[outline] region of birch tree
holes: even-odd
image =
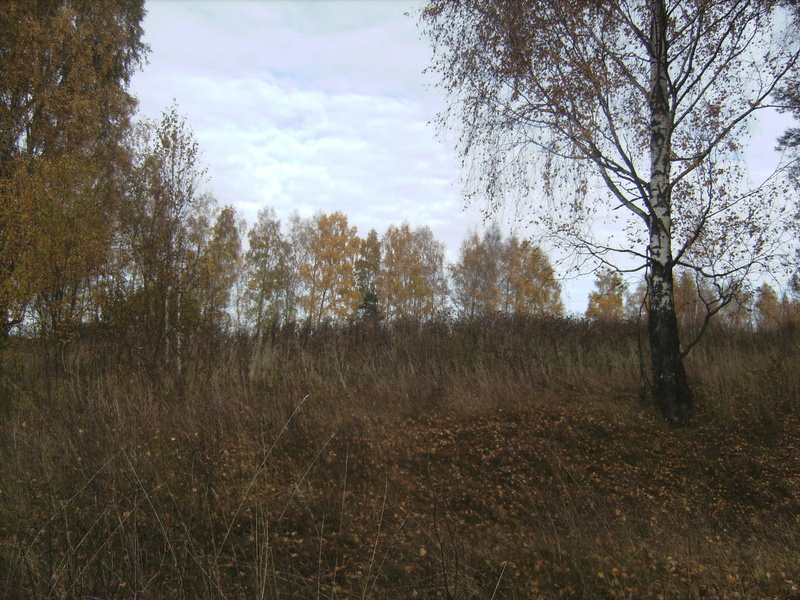
[[[231,294],[238,274],[242,266],[242,255],[240,227],[235,210],[232,206],[225,206],[218,212],[213,227],[209,230],[210,240],[204,250],[200,263],[200,281],[195,294],[197,303],[201,311],[202,322],[207,326],[223,327],[229,324],[229,315],[227,311],[231,302]]]
[[[127,166],[123,142],[136,102],[127,90],[132,76],[142,63],[148,48],[142,41],[143,0],[53,0],[46,2],[4,0],[0,5],[0,333],[5,333],[12,324],[20,322],[31,299],[41,327],[47,332],[81,321],[87,308],[86,296],[90,280],[97,278],[108,253],[121,173]]]
[[[355,277],[358,290],[361,296],[359,304],[359,310],[362,316],[373,319],[380,318],[380,309],[377,291],[377,281],[380,274],[381,256],[381,245],[376,229],[371,229],[366,237],[361,241],[361,245],[355,265]]]
[[[348,218],[341,212],[337,211],[329,215],[322,213],[315,214],[306,230],[306,236],[304,252],[305,260],[301,261],[298,269],[302,290],[299,301],[308,322],[317,326],[326,321],[342,322],[356,315],[360,299],[360,294],[355,282],[355,265],[359,253],[361,240],[357,235],[357,229],[348,225]]]
[[[590,292],[588,305],[586,313],[587,318],[599,321],[606,321],[621,320],[624,315],[623,305],[627,287],[622,277],[618,272],[606,269],[597,273],[595,283],[595,290]]]
[[[779,3],[767,0],[619,0],[599,3],[585,0],[430,0],[420,18],[434,49],[433,67],[449,100],[440,124],[460,129],[457,146],[463,160],[467,199],[487,201],[489,211],[512,199],[530,208],[531,223],[549,234],[551,241],[623,269],[646,269],[650,312],[648,322],[653,391],[660,412],[675,427],[689,423],[694,405],[685,372],[673,296],[673,269],[679,264],[708,278],[746,279],[754,269],[769,262],[781,242],[786,208],[781,194],[768,187],[750,188],[741,155],[751,117],[763,107],[797,59],[797,40],[786,33]]]
[[[192,294],[201,284],[202,262],[211,234],[211,223],[217,200],[201,190],[206,181],[206,169],[201,166],[199,145],[186,121],[174,106],[164,110],[160,122],[142,121],[131,140],[135,166],[127,185],[128,191],[120,213],[119,245],[126,262],[120,275],[124,310],[116,310],[121,314],[127,312],[144,336],[154,359],[170,358],[180,373],[186,333],[184,310],[197,310]]]
[[[379,276],[376,281],[376,286],[382,314],[389,320],[404,319],[423,321],[431,318],[443,310],[448,291],[444,263],[445,247],[441,242],[437,241],[429,227],[425,226],[412,230],[408,223],[404,222],[400,226],[390,225],[381,241],[382,253]]]
[[[249,247],[245,256],[245,273],[246,289],[245,293],[246,313],[250,322],[254,327],[256,335],[260,336],[268,324],[293,321],[296,315],[295,302],[295,288],[291,285],[293,269],[290,244],[281,234],[281,224],[277,217],[273,208],[265,208],[259,211],[257,221],[248,233]]]
[[[521,242],[513,235],[505,240],[499,228],[495,223],[486,230],[482,239],[475,231],[468,233],[460,248],[458,261],[450,267],[452,286],[451,298],[459,316],[468,319],[490,316],[497,313],[527,315],[556,315],[564,312],[560,296],[561,291],[548,257],[539,247],[525,240]]]
[[[765,283],[758,288],[755,304],[757,327],[759,331],[765,331],[774,330],[778,328],[781,322],[780,314],[781,310],[780,301],[775,291],[770,285]]]
[[[476,230],[467,234],[460,247],[458,261],[449,268],[452,285],[452,300],[460,318],[471,319],[489,316],[500,311],[501,295],[501,288],[499,284],[501,256],[499,252],[494,252],[486,234],[482,240]]]
[[[532,244],[527,240],[519,241],[516,236],[511,236],[505,244],[501,274],[502,299],[503,312],[538,316],[547,315],[559,315],[563,313],[563,304],[561,300],[561,287],[557,280],[549,258],[539,246]]]

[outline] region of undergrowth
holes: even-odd
[[[691,354],[687,364],[698,403],[693,427],[671,431],[640,394],[637,331],[631,326],[560,320],[499,319],[473,324],[362,323],[338,328],[275,327],[261,338],[217,334],[192,340],[181,372],[150,366],[142,348],[94,333],[72,343],[55,365],[47,348],[32,340],[9,340],[3,350],[0,377],[0,597],[12,599],[79,598],[526,598],[762,599],[800,597],[800,346],[797,331],[755,333],[714,330]]]

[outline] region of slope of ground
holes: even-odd
[[[328,344],[300,359],[274,344],[268,362],[252,352],[233,353],[178,389],[162,378],[120,369],[65,373],[45,384],[32,363],[16,362],[17,376],[5,385],[8,397],[0,442],[0,598],[672,598],[798,598],[800,581],[800,426],[791,396],[797,390],[792,359],[775,362],[767,346],[757,349],[764,362],[749,360],[750,374],[724,380],[752,405],[724,403],[711,383],[722,375],[706,368],[694,427],[672,431],[635,394],[635,377],[615,389],[599,374],[590,385],[568,385],[569,374],[552,373],[545,385],[528,384],[511,357],[492,366],[485,350],[477,362],[449,362],[440,345],[416,345],[404,365],[367,378],[375,363],[341,362],[343,341],[334,354]],[[610,351],[599,361],[596,348],[589,344],[560,368],[575,373],[616,364]],[[781,378],[782,396],[761,384]],[[741,351],[726,341],[730,364]],[[282,364],[283,379],[272,376],[275,364]]]

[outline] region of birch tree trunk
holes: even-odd
[[[650,263],[648,283],[650,306],[648,322],[654,395],[656,403],[665,419],[677,426],[686,425],[691,418],[692,398],[683,363],[674,301],[672,240],[670,167],[673,120],[669,98],[667,23],[665,0],[657,0],[653,5],[651,53],[651,88],[650,111],[651,120],[649,208],[649,250]]]

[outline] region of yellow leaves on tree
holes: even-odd
[[[294,290],[292,286],[292,268],[290,263],[291,247],[281,234],[281,224],[272,208],[266,208],[259,211],[257,220],[248,234],[249,247],[245,256],[245,273],[244,312],[247,319],[254,327],[257,335],[261,333],[267,323],[293,320],[296,312],[295,307]]]
[[[143,1],[119,2],[111,0],[33,2],[7,0],[0,5],[0,227],[0,322],[21,315],[32,299],[40,325],[51,333],[66,327],[81,316],[82,297],[93,293],[91,282],[107,252],[110,241],[109,219],[114,214],[120,177],[127,159],[121,143],[136,103],[126,88],[146,49],[140,39],[142,35]]]
[[[380,311],[377,288],[377,282],[380,274],[381,260],[381,243],[376,230],[371,228],[366,238],[362,240],[359,256],[356,262],[356,280],[361,297],[359,309],[365,317],[376,318],[380,316]]]
[[[209,244],[223,243],[212,239],[211,222],[215,212],[216,199],[200,191],[205,179],[205,170],[199,163],[199,145],[185,120],[174,106],[164,111],[160,122],[142,121],[131,140],[134,162],[127,186],[127,192],[119,214],[119,246],[125,261],[116,274],[119,300],[114,310],[122,325],[127,319],[134,325],[133,329],[143,336],[142,344],[148,348],[148,358],[162,364],[168,359],[180,371],[182,353],[204,309],[204,295],[215,291],[203,288]]]
[[[41,331],[49,335],[55,335],[60,342],[67,342],[74,328],[99,302],[97,286],[90,285],[92,279],[101,275],[110,248],[111,224],[104,214],[106,196],[104,187],[97,185],[93,167],[67,156],[51,160],[45,157],[37,160],[28,180],[29,191],[35,196],[37,221],[36,240],[31,249],[26,266],[27,282],[35,293],[32,305]]]
[[[437,241],[429,227],[420,227],[412,231],[408,223],[404,222],[401,226],[390,225],[383,237],[382,244],[383,254],[380,275],[377,282],[378,296],[383,314],[387,319],[412,319],[422,321],[433,317],[443,308],[447,293],[447,285],[444,269],[444,245]]]
[[[524,241],[520,243],[516,237],[511,237],[508,242],[505,254],[505,271],[507,283],[504,296],[506,312],[512,311],[518,314],[537,315],[558,315],[564,311],[560,296],[561,287],[555,278],[555,273],[547,256],[541,248]]]
[[[505,290],[500,281],[501,277],[500,273],[503,249],[500,231],[494,227],[488,230],[482,240],[476,232],[469,233],[460,246],[458,262],[450,268],[453,285],[452,298],[459,315],[469,319],[491,315],[500,310]]]
[[[355,279],[355,264],[360,248],[360,239],[356,234],[356,228],[348,226],[347,216],[340,212],[336,212],[330,215],[320,214],[315,217],[311,226],[307,230],[306,250],[308,259],[299,266],[300,281],[304,291],[299,300],[309,322],[316,324],[326,321],[339,321],[347,319],[356,313],[360,298]]]
[[[779,298],[775,290],[769,284],[765,283],[757,289],[755,304],[756,321],[758,329],[765,331],[774,330],[791,323],[796,324],[800,323],[800,299],[792,299],[786,294]]]
[[[560,288],[548,258],[540,248],[526,241],[520,242],[514,235],[505,241],[498,227],[494,226],[487,230],[482,240],[475,231],[467,236],[461,246],[459,260],[450,270],[453,282],[453,301],[460,316],[470,318],[485,316],[498,312],[530,315],[559,314],[563,311],[560,295]]]
[[[605,321],[618,320],[624,318],[623,303],[627,287],[621,275],[617,271],[606,269],[599,272],[596,277],[595,284],[596,290],[590,293],[588,307],[586,313],[587,317],[594,320]]]
[[[227,320],[226,309],[229,305],[230,293],[233,287],[241,261],[241,239],[235,209],[231,206],[225,206],[219,213],[211,230],[211,239],[203,255],[200,285],[198,287],[199,302],[206,322],[221,324]]]

